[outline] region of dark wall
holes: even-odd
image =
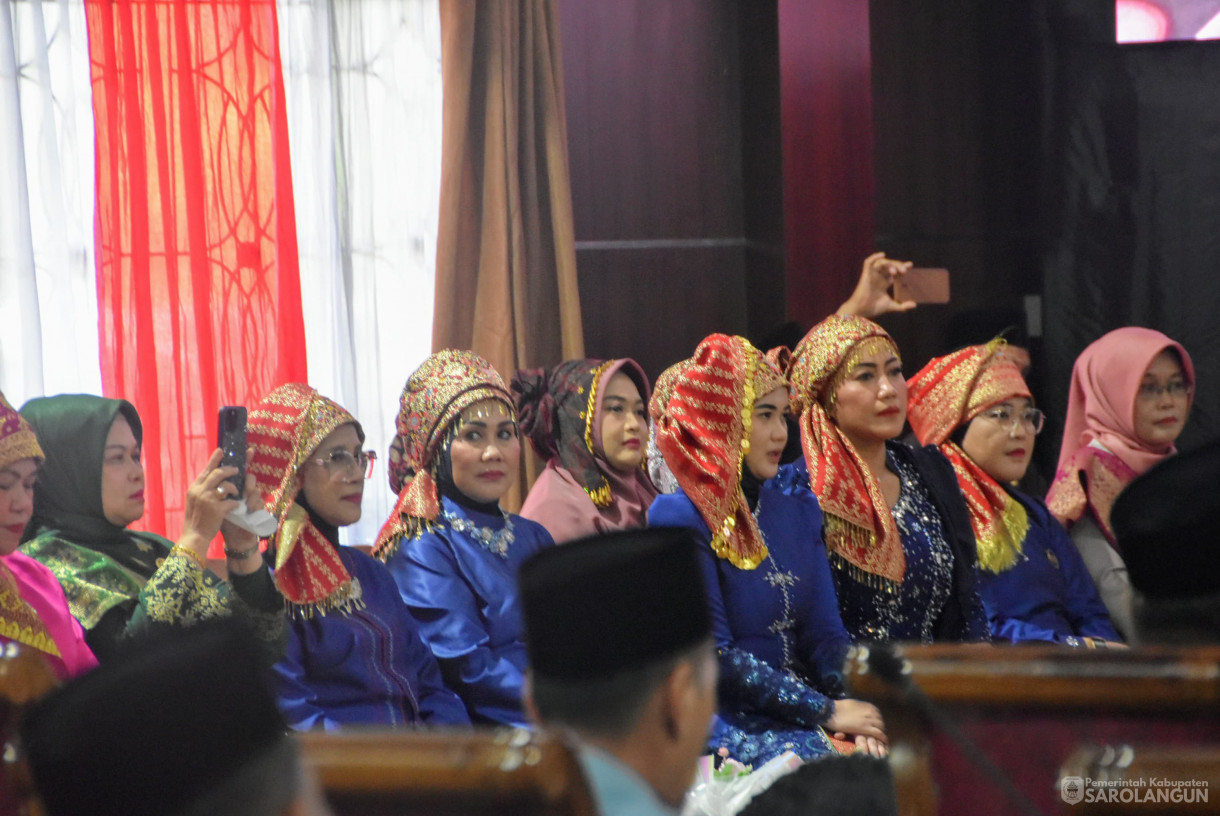
[[[1192,355],[1198,377],[1193,412],[1178,446],[1191,447],[1220,436],[1220,331],[1216,330],[1220,298],[1220,107],[1215,103],[1220,82],[1220,42],[1186,42],[1117,46],[1113,40],[1113,3],[1106,0],[1065,0],[1046,4],[1048,103],[1050,108],[1053,184],[1048,186],[1047,203],[1051,239],[1045,262],[1048,368],[1058,387],[1049,393],[1055,410],[1062,413],[1072,364],[1081,349],[1105,332],[1125,324],[1156,328],[1182,343]]]
[[[766,334],[783,319],[782,227],[779,172],[777,21],[775,3],[750,0],[563,0],[561,12],[570,161],[578,269],[587,355],[598,357],[633,356],[654,379],[666,365],[690,355],[698,341],[711,332]]]
[[[952,345],[986,341],[990,324],[997,330],[1023,318],[1023,296],[1041,293],[1039,196],[1042,167],[1040,46],[1036,4],[958,0],[871,0],[872,76],[875,125],[876,224],[878,248],[919,265],[950,269],[952,297],[949,305],[921,305],[914,313],[881,320],[899,341],[908,373],[913,373],[931,357],[949,351]],[[1004,312],[968,321],[971,312]],[[979,323],[972,337],[963,322]]]

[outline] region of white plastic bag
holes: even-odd
[[[732,759],[726,759],[719,770],[714,769],[715,756],[707,755],[699,760],[695,783],[688,792],[683,805],[682,816],[733,816],[743,809],[753,797],[765,790],[779,778],[801,766],[802,760],[795,754],[789,751],[776,757],[757,769],[752,769]]]

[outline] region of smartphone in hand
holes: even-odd
[[[221,467],[238,467],[238,473],[228,479],[237,489],[236,498],[243,498],[245,494],[246,454],[247,443],[246,438],[247,412],[244,406],[225,406],[220,409],[218,419],[218,446],[222,451]]]
[[[934,304],[944,304],[950,301],[949,271],[943,268],[909,268],[905,273],[896,277],[894,281],[894,299],[899,302],[913,301],[917,303]]]

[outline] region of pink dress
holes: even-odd
[[[11,598],[12,585],[7,576],[0,576],[0,643],[16,642],[40,651],[58,678],[64,680],[84,673],[97,666],[97,660],[85,641],[83,628],[71,614],[61,585],[49,569],[21,552],[14,552],[0,559],[15,582],[20,598]],[[36,617],[29,619],[31,609]]]

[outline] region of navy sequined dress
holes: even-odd
[[[806,760],[834,751],[821,727],[831,715],[834,698],[843,697],[841,670],[849,639],[838,614],[833,582],[821,537],[821,513],[811,492],[789,496],[765,486],[760,490],[756,515],[770,554],[755,570],[744,570],[717,556],[709,546],[700,547],[720,668],[719,711],[708,743],[711,752],[726,747],[734,759],[757,766],[789,749]],[[706,546],[712,534],[690,499],[680,490],[674,494],[658,496],[649,510],[649,526],[677,526],[691,529]]]
[[[832,558],[832,569],[843,622],[855,642],[899,642],[976,641],[988,639],[986,615],[977,590],[975,576],[976,548],[967,510],[951,466],[935,448],[911,448],[899,442],[887,442],[887,467],[900,477],[901,493],[892,509],[903,546],[906,563],[904,579],[893,594],[857,580],[852,570],[842,569]],[[809,476],[803,459],[782,468],[775,485],[789,494],[809,491]]]

